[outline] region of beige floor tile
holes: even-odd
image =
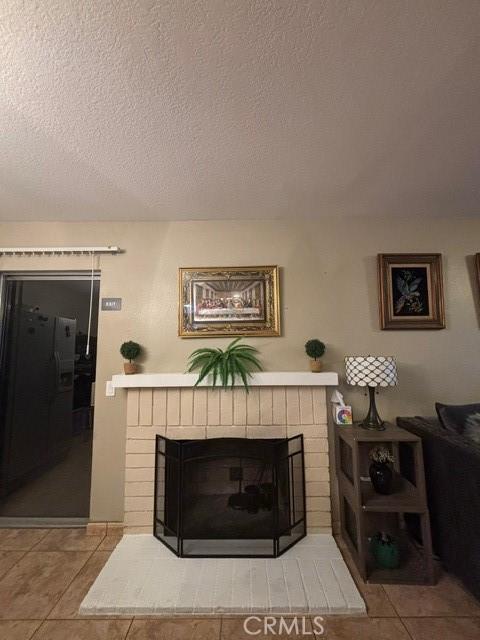
[[[27,551],[31,549],[45,537],[49,533],[49,529],[0,529],[0,551]]]
[[[40,621],[0,621],[0,638],[3,640],[30,640],[30,639],[35,631],[41,623]]]
[[[14,620],[42,619],[47,616],[50,611],[90,556],[90,552],[39,552],[33,551],[26,554],[0,581],[0,618]]]
[[[135,619],[127,636],[128,640],[219,640],[221,621],[217,618],[212,619],[192,618],[172,618],[164,619]]]
[[[363,583],[356,584],[367,606],[367,614],[371,617],[393,617],[397,616],[396,610],[391,603],[382,585],[367,585]]]
[[[35,551],[95,551],[104,538],[102,534],[98,535],[87,534],[86,529],[82,528],[76,529],[54,529],[50,530],[43,540],[35,547]]]
[[[85,596],[111,554],[109,551],[95,551],[87,561],[49,615],[49,619],[71,619],[80,618],[78,611],[79,607]]]
[[[86,525],[86,531],[88,535],[100,535],[105,536],[107,533],[107,523],[95,522],[91,522]]]
[[[265,616],[259,615],[254,617],[244,616],[237,618],[222,618],[221,640],[245,640],[253,638],[275,638],[281,640],[285,640],[289,638],[314,638],[311,621],[309,616],[300,615],[295,618],[288,616],[277,616],[269,615]]]
[[[433,616],[439,617],[448,616],[480,616],[480,604],[461,585],[458,581],[451,577],[443,575],[436,586],[384,585],[385,591],[400,617],[410,617]]]
[[[107,523],[107,535],[117,535],[122,536],[124,531],[124,526],[123,522],[111,522]],[[158,427],[153,427],[153,429],[158,429]],[[160,433],[160,431],[156,431],[156,433]]]
[[[397,618],[350,618],[333,617],[326,618],[324,623],[325,633],[321,638],[325,638],[325,640],[411,640],[401,621]]]
[[[25,552],[21,551],[0,551],[0,578],[4,575],[13,567],[16,562],[18,562]]]
[[[121,540],[123,536],[122,534],[118,535],[107,535],[102,541],[98,547],[96,551],[113,551],[118,544]]]
[[[124,640],[131,622],[130,620],[64,620],[60,621],[46,620],[42,625],[35,635],[33,640]]]
[[[418,618],[402,619],[413,640],[430,640],[434,639],[457,640],[478,640],[480,637],[480,618],[452,618]]]

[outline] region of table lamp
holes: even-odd
[[[375,398],[375,391],[376,387],[396,386],[397,382],[397,371],[394,357],[390,356],[372,356],[353,356],[345,357],[346,380],[349,385],[365,387],[367,385],[369,392],[370,404],[368,413],[364,420],[360,424],[361,427],[372,430],[385,430],[384,424],[379,415],[376,407]]]

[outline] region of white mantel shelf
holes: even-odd
[[[198,377],[196,373],[144,373],[146,374],[123,375],[124,374],[113,375],[111,381],[107,383],[107,395],[114,395],[115,389],[126,388],[172,388],[193,387]],[[259,372],[253,374],[249,382],[250,386],[338,386],[338,374],[334,372],[322,372],[318,373],[304,372]],[[211,386],[211,381],[207,378],[200,386]],[[236,386],[241,386],[241,381],[236,383]]]

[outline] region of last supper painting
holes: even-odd
[[[184,337],[225,336],[231,335],[280,336],[278,266],[255,266],[253,267],[223,267],[179,268],[179,336]]]

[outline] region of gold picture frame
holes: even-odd
[[[414,330],[419,329],[445,329],[445,317],[443,287],[442,262],[442,254],[378,254],[378,274],[380,325],[383,330],[406,329]]]
[[[179,268],[179,283],[178,336],[185,338],[231,336],[262,336],[275,337],[280,336],[280,314],[279,271],[277,266],[249,266],[247,267],[213,267]]]

